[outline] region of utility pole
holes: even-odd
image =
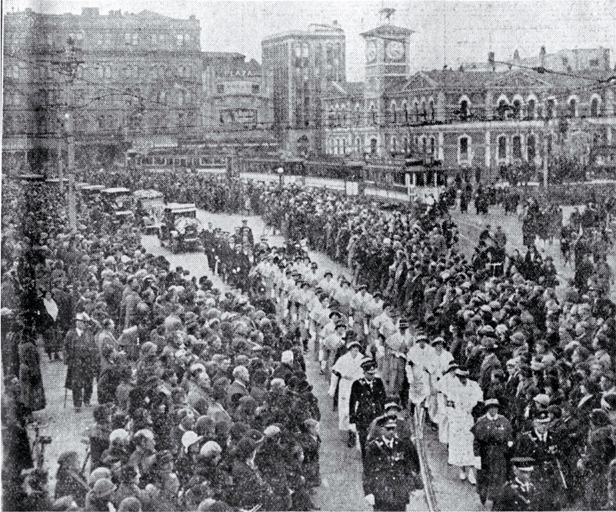
[[[73,39],[69,38],[67,42],[69,47],[67,58],[52,62],[68,74],[68,79],[66,85],[66,92],[67,96],[66,111],[63,115],[62,121],[66,138],[68,160],[67,165],[68,181],[68,209],[69,225],[72,231],[76,231],[77,227],[76,201],[75,194],[75,152],[74,129],[74,112],[73,83],[77,73],[78,66],[84,62],[78,59],[77,54],[78,50],[75,46]],[[61,190],[63,191],[63,166],[61,163],[58,170]]]

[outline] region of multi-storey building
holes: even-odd
[[[204,139],[222,136],[234,137],[247,143],[263,140],[272,140],[273,133],[272,128],[273,117],[271,97],[267,94],[263,84],[261,65],[253,59],[248,62],[243,54],[227,52],[203,52],[202,104],[201,113],[203,130],[200,136]]]
[[[277,137],[288,151],[299,154],[322,151],[323,129],[324,127],[322,97],[334,81],[345,81],[346,75],[345,70],[346,64],[345,35],[343,30],[335,21],[333,25],[310,25],[306,31],[292,31],[267,37],[262,42],[262,53],[265,91],[273,97],[273,124]]]
[[[62,130],[58,120],[71,115],[78,155],[91,159],[93,151],[110,156],[124,143],[132,142],[136,147],[172,143],[186,134],[197,132],[200,128],[198,103],[201,85],[200,23],[193,15],[188,19],[174,19],[148,11],[133,14],[110,11],[108,15],[100,15],[98,8],[84,8],[81,15],[66,14],[56,15],[35,13],[30,9],[21,12],[7,13],[5,17],[4,72],[4,150],[23,151],[45,158],[48,151],[57,148],[62,138]]]
[[[408,75],[408,39],[412,31],[388,24],[363,34],[366,41],[366,83],[333,82],[324,98],[324,107],[327,113],[327,127],[325,131],[325,149],[328,154],[392,158],[395,154],[440,161],[444,169],[473,169],[474,176],[496,179],[501,168],[510,164],[526,162],[540,168],[557,151],[576,151],[576,158],[587,159],[592,157],[591,149],[596,146],[611,146],[616,125],[616,81],[608,69],[581,69],[576,76],[531,70],[513,66],[505,72],[489,71],[438,70]]]

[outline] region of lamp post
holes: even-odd
[[[278,173],[279,179],[279,185],[281,189],[284,185],[284,169],[282,166],[278,168],[276,172]]]

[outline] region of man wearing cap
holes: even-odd
[[[364,374],[361,365],[365,357],[361,352],[361,347],[360,343],[356,341],[352,341],[347,346],[347,352],[338,359],[332,367],[332,374],[328,393],[331,398],[335,396],[336,388],[338,388],[338,402],[339,430],[348,432],[348,443],[350,447],[354,446],[355,440],[354,433],[355,429],[349,420],[349,404],[352,385],[358,379],[362,378]]]
[[[89,316],[85,313],[78,313],[75,318],[75,328],[70,330],[66,335],[64,342],[65,357],[64,358],[67,368],[65,387],[72,390],[73,404],[76,412],[81,412],[82,402],[86,407],[90,406],[94,379],[98,370],[98,349],[91,331],[88,326]]]
[[[400,439],[396,434],[397,424],[395,419],[385,415],[376,425],[381,429],[381,434],[367,445],[364,461],[363,484],[365,498],[375,511],[404,511],[409,501],[410,493],[422,488],[418,474],[420,469],[417,451],[413,443],[409,440]]]
[[[535,415],[532,422],[533,428],[529,431],[521,433],[516,440],[513,450],[515,457],[531,457],[535,462],[535,481],[542,497],[542,510],[559,510],[562,506],[566,495],[564,491],[567,487],[560,461],[559,447],[549,430],[550,418],[547,410],[540,410]]]
[[[480,417],[471,429],[474,436],[473,444],[477,473],[477,489],[481,502],[485,505],[486,501],[496,501],[503,485],[507,480],[507,471],[509,451],[513,444],[513,433],[511,425],[508,419],[499,414],[500,404],[496,397],[485,401],[486,414]]]
[[[386,401],[386,394],[383,382],[380,377],[376,377],[376,364],[371,358],[365,358],[361,364],[364,374],[363,378],[356,380],[352,383],[349,404],[349,419],[350,423],[355,425],[357,430],[363,458],[365,455],[366,442],[371,422],[383,413],[384,405]]]
[[[404,419],[402,408],[396,401],[389,401],[384,406],[384,414],[374,419],[370,425],[367,437],[367,443],[378,437],[380,434],[380,428],[376,426],[383,417],[387,416],[396,420],[397,428],[395,433],[398,438],[411,440],[412,433],[410,423]]]
[[[534,464],[534,460],[529,457],[516,457],[511,460],[513,468],[513,478],[506,483],[501,489],[492,510],[497,511],[524,511],[545,510],[540,508],[541,505],[539,491],[534,482],[533,476]]]
[[[328,369],[333,368],[337,351],[345,344],[346,325],[342,322],[337,322],[334,332],[323,338],[321,342],[321,350],[319,354],[321,373],[325,373]]]

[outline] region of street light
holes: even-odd
[[[276,171],[278,173],[279,177],[279,186],[282,188],[284,185],[284,169],[281,165]]]

